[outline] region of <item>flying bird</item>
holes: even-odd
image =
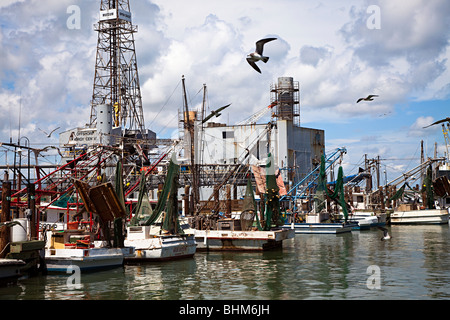
[[[42,132],[47,135],[47,138],[51,138],[50,137],[54,131],[58,130],[60,127],[58,127],[56,128],[49,133],[46,132],[39,128],[38,129]]]
[[[381,239],[382,241],[391,239],[391,236],[389,234],[387,229],[383,227],[379,227],[377,228],[383,231],[383,237]]]
[[[359,102],[364,100],[365,101],[373,101],[374,96],[375,97],[378,97],[378,95],[370,95],[365,98],[359,98],[357,101],[358,104]]]
[[[218,113],[231,105],[232,104],[228,104],[228,105],[222,107],[216,110],[211,111],[210,115],[209,115],[201,122],[204,123],[206,122],[214,116],[218,117],[222,114]]]
[[[388,113],[385,113],[381,115],[378,116],[380,117],[387,116],[387,115],[392,113],[390,112],[386,112]]]
[[[450,117],[447,117],[447,118],[439,120],[427,126],[426,126],[422,128],[427,128],[433,125],[445,122],[450,122]]]
[[[42,152],[47,152],[48,150],[49,149],[53,149],[57,150],[58,153],[62,158],[63,156],[59,148],[54,146],[47,146],[42,149],[38,149],[36,150],[39,155]]]
[[[278,39],[276,38],[266,38],[260,40],[256,42],[256,51],[248,54],[246,59],[249,64],[258,72],[261,73],[260,69],[256,64],[257,61],[262,61],[266,64],[269,59],[269,57],[263,56],[263,52],[264,44],[271,41]]]

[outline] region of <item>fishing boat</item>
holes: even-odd
[[[268,161],[264,169],[268,170],[263,183],[266,187],[262,194],[264,205],[264,213],[258,213],[251,181],[249,176],[247,183],[242,210],[239,214],[231,217],[221,217],[216,214],[211,215],[207,218],[214,222],[210,228],[205,228],[195,229],[195,236],[198,250],[217,251],[260,251],[273,249],[282,247],[283,241],[293,238],[295,234],[294,230],[282,228],[281,210],[279,200],[279,189],[276,178],[275,171],[270,172],[273,159],[269,153]],[[253,168],[253,174],[258,174],[259,169]]]
[[[44,246],[44,242],[39,240],[28,240],[29,223],[27,218],[17,218],[8,222],[0,223],[0,227],[5,226],[10,229],[9,243],[3,248],[0,251],[5,259],[15,261],[20,267],[17,273],[23,276],[30,276],[37,275],[44,267],[43,250]],[[9,265],[5,262],[3,263]]]
[[[355,230],[367,230],[374,227],[385,226],[387,214],[385,212],[386,210],[381,208],[381,205],[374,204],[370,201],[372,193],[368,192],[360,187],[356,185],[354,186],[347,186],[347,193],[349,200],[350,209],[348,213],[348,220],[357,223],[357,226],[352,229]],[[358,176],[367,177],[364,175],[362,171]],[[341,209],[341,217],[344,218],[344,216]],[[351,181],[354,182],[353,178]]]
[[[126,212],[121,194],[123,195],[123,188],[120,183],[121,179],[120,170],[121,166],[118,161],[116,171],[116,177],[119,177],[115,188],[108,182],[94,186],[89,185],[83,181],[74,179],[74,185],[79,195],[83,201],[81,205],[85,209],[78,212],[78,205],[74,215],[70,217],[69,205],[67,205],[67,212],[59,215],[67,220],[63,222],[63,230],[55,228],[56,224],[52,224],[52,220],[42,221],[42,237],[46,243],[45,250],[45,260],[48,272],[66,272],[70,266],[77,266],[82,271],[95,271],[122,266],[125,258],[135,255],[134,248],[124,245],[122,227]],[[51,218],[50,210],[47,206],[46,211],[47,220]],[[114,230],[110,227],[114,224]]]
[[[355,222],[348,221],[346,222],[331,222],[329,214],[330,213],[324,212],[317,214],[309,214],[305,216],[306,220],[303,222],[288,222],[283,225],[283,229],[290,229],[294,230],[296,234],[338,234],[350,232],[359,225]]]
[[[98,234],[98,230],[93,230],[91,223],[83,224],[84,221],[69,221],[69,213],[65,214],[66,209],[61,207],[53,206],[46,207],[46,220],[40,222],[42,238],[45,242],[45,263],[48,272],[66,272],[70,266],[75,266],[79,267],[81,271],[92,271],[106,269],[123,265],[124,254],[133,254],[133,248],[111,248],[105,247],[104,241],[100,240],[96,241]],[[62,219],[55,221],[56,216],[64,217]]]
[[[390,220],[391,224],[448,224],[449,220],[449,209],[424,209],[422,210],[406,210],[394,211],[390,216]]]
[[[376,227],[380,227],[386,225],[386,218],[387,216],[385,212],[376,213],[372,211],[356,211],[349,215],[349,221],[354,222],[356,222],[358,225],[357,229],[362,230],[370,229],[371,228]]]
[[[379,225],[379,221],[377,217],[373,215],[358,215],[354,214],[349,220],[349,222],[352,222],[356,224],[353,229],[354,230],[367,230],[371,228],[371,227],[375,227]]]
[[[340,166],[338,170],[338,175],[333,192],[329,190],[326,181],[325,162],[325,158],[322,154],[319,175],[313,203],[313,210],[302,217],[300,222],[297,221],[298,215],[290,215],[282,228],[295,230],[295,233],[322,234],[337,234],[349,232],[354,228],[358,227],[358,223],[354,221],[350,221],[348,217],[347,204],[344,199],[344,192],[343,188],[344,180],[342,167]],[[331,208],[327,208],[326,196],[335,202],[335,211]],[[339,205],[343,212],[340,214],[338,210]],[[334,211],[338,212],[335,214],[330,214]],[[342,221],[340,215],[344,216]]]
[[[263,231],[246,231],[238,230],[234,231],[228,230],[196,230],[195,234],[195,238],[198,246],[198,250],[213,251],[261,251],[278,248],[282,247],[282,241],[293,238],[294,232],[290,230],[278,229],[279,230]]]
[[[403,203],[400,203],[390,215],[390,224],[448,224],[450,208],[445,208],[448,202],[450,191],[450,184],[446,176],[442,176],[433,181],[432,176],[432,169],[431,164],[425,163],[421,166],[428,165],[423,181],[423,187],[421,191],[411,188],[406,181],[403,185],[390,200],[398,200],[403,198]]]
[[[160,261],[192,257],[196,251],[196,244],[194,239],[194,235],[185,234],[185,235],[168,235],[159,234],[159,231],[155,232],[155,228],[151,226],[131,226],[127,228],[127,238],[125,241],[125,245],[134,247],[136,253],[134,257],[130,257],[124,260],[127,263],[139,262]]]
[[[172,158],[169,164],[166,180],[154,211],[148,198],[144,172],[141,176],[139,191],[139,198],[136,208],[136,212],[127,228],[127,236],[124,242],[125,246],[132,246],[135,250],[135,256],[125,258],[126,263],[145,262],[163,260],[169,260],[192,257],[196,251],[196,246],[194,235],[184,231],[180,224],[177,195],[179,172],[179,167]]]
[[[107,248],[97,247],[89,240],[85,236],[79,237],[79,235],[66,231],[50,233],[48,245],[45,252],[45,259],[48,272],[67,272],[68,268],[72,266],[77,266],[82,271],[87,271],[102,270],[110,268],[122,266],[124,259],[124,255],[121,248]]]

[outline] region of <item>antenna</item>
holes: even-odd
[[[20,139],[21,123],[21,107],[22,97],[20,92],[19,107],[19,119],[18,128],[19,126],[18,131],[18,144],[20,147]]]

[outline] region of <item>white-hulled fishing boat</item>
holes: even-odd
[[[48,272],[67,272],[68,268],[72,266],[77,266],[82,271],[89,271],[100,270],[122,266],[124,259],[124,253],[133,255],[135,248],[118,248],[96,247],[91,239],[91,236],[85,233],[81,230],[66,230],[62,231],[47,231],[47,241],[45,251],[45,261]]]
[[[399,199],[404,198],[406,203],[401,203],[390,215],[390,220],[391,224],[447,224],[449,221],[449,212],[450,208],[446,208],[448,202],[450,191],[450,183],[448,179],[445,175],[441,176],[433,181],[433,174],[431,165],[426,164],[433,159],[428,160],[430,161],[422,163],[428,165],[422,184],[423,185],[422,192],[411,188],[406,182],[403,185],[391,199]]]
[[[111,231],[108,225],[113,222],[115,227],[122,224],[122,219],[126,214],[125,207],[110,182],[91,187],[85,182],[75,179],[74,184],[83,201],[86,213],[91,212],[97,216],[98,220],[97,227],[93,229],[94,221],[90,218],[84,217],[83,221],[89,219],[89,224],[82,226],[79,221],[69,222],[69,212],[66,221],[63,225],[64,230],[55,230],[51,224],[43,224],[43,235],[46,242],[45,251],[45,261],[48,272],[67,272],[69,267],[77,266],[82,271],[100,270],[122,266],[125,257],[134,256],[134,248],[123,246],[122,231],[118,228],[114,233],[114,245],[111,244]],[[120,169],[119,162],[116,168]],[[121,173],[116,175],[121,178]],[[48,227],[53,228],[48,231]]]
[[[391,224],[447,224],[449,221],[449,213],[448,209],[424,209],[422,210],[396,211],[390,214],[390,220]]]
[[[367,230],[373,227],[378,227],[386,225],[386,213],[376,213],[372,211],[353,211],[349,216],[348,221],[357,224],[352,230]]]
[[[135,251],[135,256],[124,259],[127,262],[134,262],[157,261],[169,260],[192,257],[196,251],[196,245],[194,235],[190,234],[178,234],[174,235],[168,234],[165,235],[156,230],[155,226],[129,226],[127,229],[127,237],[124,245],[134,247]]]

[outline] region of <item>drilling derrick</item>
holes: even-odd
[[[98,33],[98,38],[93,92],[91,106],[90,127],[96,127],[100,105],[111,105],[112,123],[114,128],[121,127],[123,136],[138,139],[147,139],[147,133],[145,129],[141,95],[138,73],[134,39],[134,35],[138,27],[132,24],[129,0],[101,0],[99,22],[93,26]]]

